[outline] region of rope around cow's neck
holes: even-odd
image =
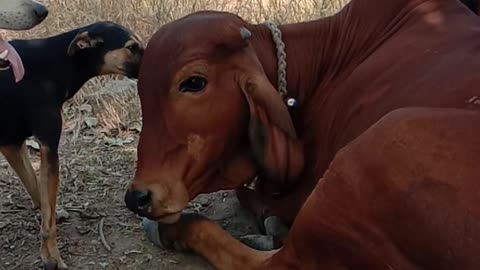
[[[287,68],[286,55],[285,44],[282,39],[282,34],[280,29],[275,23],[271,22],[265,22],[266,26],[271,30],[273,41],[275,45],[276,49],[277,61],[277,72],[278,80],[277,78],[278,90],[280,96],[284,99],[288,96],[287,86],[287,78],[286,80],[287,72],[286,74]],[[289,107],[294,107],[296,104],[296,100],[293,98],[288,98],[286,102]]]

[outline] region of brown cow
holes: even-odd
[[[313,21],[280,26],[286,47],[288,97],[297,99],[297,105],[290,112],[277,91],[277,57],[270,30],[264,24],[253,25],[232,14],[216,12],[196,13],[163,26],[150,40],[140,72],[139,85],[144,127],[140,137],[137,172],[126,197],[127,206],[134,212],[159,222],[160,241],[167,246],[192,249],[206,257],[218,269],[480,269],[480,170],[475,166],[480,157],[480,112],[480,76],[475,71],[480,69],[480,20],[458,0],[353,0],[334,16]],[[261,176],[256,194],[276,215],[293,224],[282,248],[274,251],[256,251],[238,242],[213,223],[197,216],[181,214],[190,199],[201,193],[241,187],[257,175]],[[241,196],[242,203],[248,205],[253,196]]]

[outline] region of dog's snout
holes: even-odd
[[[35,14],[40,21],[43,21],[48,15],[48,10],[45,6],[41,4],[35,3],[34,5]]]
[[[151,203],[152,195],[150,191],[127,191],[127,192],[125,196],[125,203],[127,207],[129,210],[142,216],[147,216],[150,214],[151,210]]]

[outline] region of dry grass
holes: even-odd
[[[53,34],[100,20],[110,20],[125,25],[138,33],[142,38],[148,38],[158,26],[193,12],[206,9],[227,11],[235,13],[252,22],[261,22],[265,20],[274,20],[280,22],[293,22],[315,18],[330,14],[339,8],[346,0],[44,0],[43,2],[49,7],[51,14],[45,23],[31,31],[25,32],[17,36],[40,37]]]
[[[50,14],[46,21],[33,30],[13,33],[8,31],[5,35],[9,38],[19,38],[26,39],[50,36],[101,20],[109,20],[124,25],[134,31],[146,42],[159,26],[173,20],[199,10],[217,10],[233,12],[254,23],[270,20],[281,23],[313,19],[330,14],[337,10],[347,0],[45,0],[42,2],[50,8]],[[90,80],[73,99],[66,104],[65,109],[67,131],[75,138],[86,126],[85,121],[86,117],[94,117],[98,118],[97,131],[119,134],[133,122],[137,125],[140,119],[138,102],[134,82],[118,78],[103,77]],[[93,110],[85,110],[84,104],[90,105]]]

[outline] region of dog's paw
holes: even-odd
[[[59,259],[58,261],[52,258],[53,259],[50,259],[45,262],[44,261],[43,268],[45,270],[67,270],[68,268],[68,266],[64,263],[62,259]]]

